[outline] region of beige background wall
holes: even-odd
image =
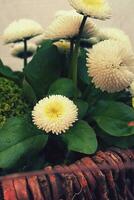
[[[0,35],[1,35],[3,31],[9,23],[16,19],[23,18],[29,18],[37,21],[42,24],[42,26],[46,27],[50,22],[53,18],[54,15],[57,10],[70,9],[69,5],[68,0],[56,0],[58,1],[52,0],[0,0]],[[107,22],[98,22],[100,27],[101,26],[114,26],[122,29],[129,35],[134,47],[134,0],[109,0],[110,3],[112,7],[113,14],[111,19],[106,21]],[[19,69],[20,67],[21,62],[17,59],[11,57],[9,51],[9,47],[3,45],[1,39],[0,40],[0,56],[5,64],[12,66],[13,69]]]

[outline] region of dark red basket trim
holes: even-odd
[[[95,188],[99,191],[96,194],[96,196],[99,196],[96,198],[105,199],[103,200],[108,200],[107,188],[105,176],[93,160],[93,159],[86,157],[88,158],[83,158],[82,161],[88,168],[91,172],[96,180],[97,184],[97,188]]]
[[[82,191],[81,184],[80,184],[77,176],[75,175],[74,174],[70,168],[69,166],[64,166],[65,172],[66,172],[72,175],[73,187],[73,191],[72,198],[68,200],[70,200],[74,199],[74,198],[76,195],[78,200],[85,199],[84,194]]]
[[[108,190],[108,195],[110,199],[111,197],[111,200],[118,200],[118,197],[116,189],[115,184],[113,177],[112,170],[109,169],[109,165],[108,164],[104,159],[104,156],[103,158],[98,154],[94,159],[98,165],[102,170],[106,177],[107,184]]]
[[[77,178],[81,187],[82,192],[83,190],[84,197],[90,200],[91,200],[90,192],[88,187],[88,183],[86,179],[83,174],[79,168],[76,164],[72,164],[71,166],[70,164],[70,168],[71,170]]]
[[[44,199],[40,189],[40,186],[39,185],[37,176],[29,176],[31,177],[27,177],[27,181],[29,189],[31,192],[33,199],[43,200]]]
[[[14,187],[16,192],[17,199],[20,200],[20,196],[23,200],[25,200],[29,198],[27,187],[27,182],[25,176],[24,178],[16,179],[13,180]],[[23,191],[22,189],[23,186]]]
[[[61,184],[59,184],[60,194],[61,194],[60,198],[63,199],[69,200],[73,198],[73,191],[74,190],[73,186],[74,188],[73,184],[73,180],[72,175],[73,177],[72,173],[71,173],[66,172],[65,174],[65,168],[62,166],[58,165],[54,167],[54,170],[57,175],[61,180]]]
[[[50,187],[47,180],[46,176],[43,174],[38,176],[38,180],[40,187],[41,192],[42,190],[42,194],[44,198],[44,200],[51,200],[51,196]]]
[[[128,151],[127,149],[126,154],[129,158],[130,160],[130,164],[128,166],[127,175],[129,178],[127,180],[128,186],[131,190],[131,191],[134,195],[134,178],[133,179],[132,177],[134,177],[134,170],[133,171],[134,165],[134,155],[133,151],[129,150]],[[131,180],[132,181],[129,181],[130,179],[131,177]]]
[[[0,200],[3,200],[4,198],[3,189],[1,183],[0,184]]]
[[[52,199],[58,200],[59,198],[59,194],[57,181],[57,177],[53,171],[52,167],[46,167],[44,170],[47,175],[48,173],[48,176],[47,176],[49,180],[52,193]]]
[[[104,167],[103,164],[102,166],[100,162],[99,166],[102,171],[103,169],[103,173],[106,175],[107,183],[109,191],[109,197],[111,200],[114,199],[112,200],[116,199],[114,200],[118,199],[118,193],[116,189],[116,181],[118,177],[118,173],[117,170],[118,168],[116,164],[115,166],[115,162],[110,158],[112,157],[107,156],[106,153],[105,153],[101,151],[100,150],[97,154],[97,156],[93,159],[96,159],[96,157],[99,157],[105,161],[102,162],[106,162],[105,163]]]
[[[109,151],[110,152],[106,152],[107,157],[108,155],[111,156],[111,157],[115,162],[117,165],[119,169],[119,176],[117,180],[117,184],[116,184],[118,188],[119,191],[120,189],[120,198],[126,196],[126,186],[125,181],[126,179],[125,168],[124,164],[122,160],[118,155],[119,154],[117,154],[113,152],[113,153]]]
[[[41,171],[27,173],[15,174],[6,176],[0,178],[0,200],[134,200],[134,150],[121,150],[117,148],[107,150],[106,152],[99,151],[95,156],[91,157],[87,157],[80,160],[69,166],[64,165],[62,166],[48,167]]]
[[[127,156],[125,151],[115,148],[111,151],[114,152],[120,156],[124,163],[125,161],[125,163],[129,162],[129,157]]]
[[[96,188],[97,184],[95,179],[91,172],[88,170],[87,169],[85,165],[80,161],[77,161],[76,163],[78,167],[79,167],[86,178],[88,183],[89,189],[90,187],[91,192],[94,192]]]
[[[3,191],[4,199],[9,200],[17,200],[17,198],[16,191],[14,187],[13,180],[12,179],[10,180],[3,180],[2,183],[2,187]]]

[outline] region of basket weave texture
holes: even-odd
[[[104,152],[100,151],[94,156],[90,157],[86,157],[68,166],[65,165],[52,167],[50,166],[45,168],[42,171],[11,175],[0,178],[0,200],[134,200],[134,150],[121,150],[116,148],[112,148]]]

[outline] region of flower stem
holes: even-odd
[[[26,67],[27,63],[27,39],[24,39],[24,69]]]
[[[76,39],[75,46],[71,59],[70,72],[70,78],[73,80],[75,88],[77,88],[77,78],[78,68],[77,70],[78,66],[78,59],[80,44],[80,40],[83,32],[84,26],[86,22],[87,18],[87,16],[84,16],[82,21],[81,24],[79,31],[79,33]],[[77,95],[75,91],[74,98],[77,98]]]
[[[71,39],[70,42],[70,47],[69,60],[70,63],[67,63],[70,65],[72,60],[72,58],[74,47],[74,39]],[[72,73],[72,70],[70,66],[69,70],[69,77],[72,78],[72,74],[71,76]]]

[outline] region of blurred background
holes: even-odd
[[[69,5],[68,0],[57,0],[59,1],[51,0],[0,0],[0,36],[2,35],[3,31],[8,25],[10,23],[14,20],[22,18],[27,18],[32,19],[38,22],[45,28],[53,19],[56,11],[61,10],[67,10],[72,9]],[[132,42],[132,43],[134,47],[134,0],[109,0],[109,2],[112,8],[112,17],[111,19],[104,22],[98,20],[94,20],[97,22],[98,26],[111,26],[115,27],[120,28],[126,32],[129,36]],[[15,58],[13,58],[10,54],[9,47],[4,45],[3,44],[1,37],[0,38],[0,57],[4,63],[5,64],[10,66],[15,70],[19,70],[22,63],[19,59]]]

